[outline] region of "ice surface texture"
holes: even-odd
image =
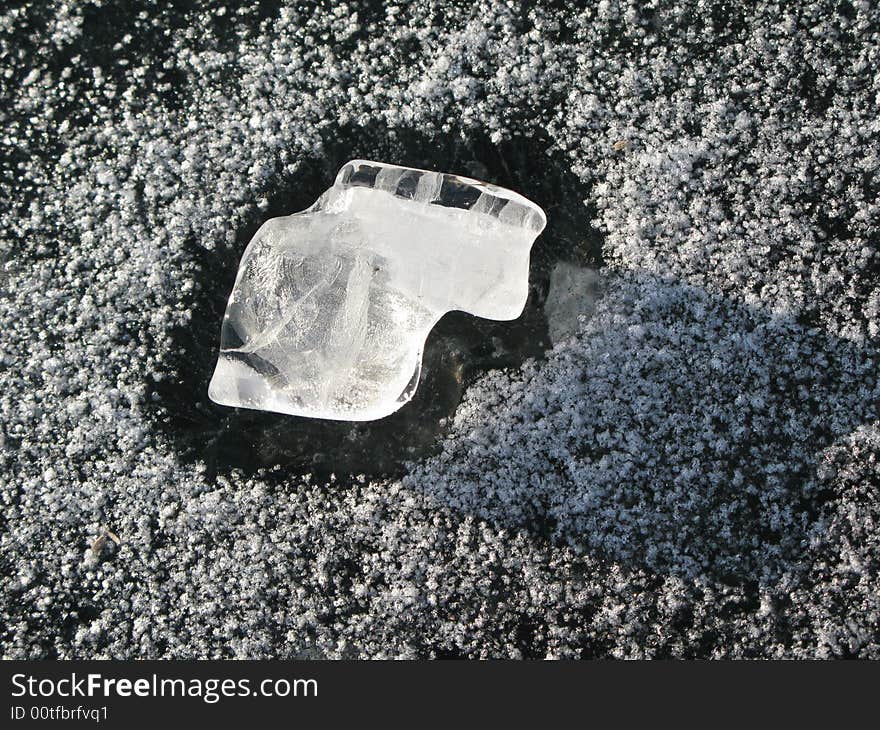
[[[447,311],[456,310],[495,320],[512,320],[521,314],[527,298],[530,247],[547,222],[543,211],[535,204],[511,190],[453,175],[358,160],[344,164],[332,186],[305,212],[268,220],[257,232],[244,252],[222,325],[220,355],[208,390],[212,400],[221,404],[320,418],[355,421],[379,419],[397,410],[413,396],[419,380],[423,347],[430,330]]]

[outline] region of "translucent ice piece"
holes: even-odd
[[[547,221],[540,207],[515,192],[464,177],[359,160],[344,164],[333,185],[305,212],[269,220],[259,229],[244,252],[223,321],[219,359],[209,387],[209,398],[220,404],[319,418],[354,421],[379,419],[397,410],[413,396],[419,380],[423,346],[431,329],[447,310],[461,310],[487,319],[508,320],[518,317],[526,303],[530,248]]]

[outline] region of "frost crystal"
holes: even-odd
[[[495,320],[512,320],[521,314],[527,298],[530,248],[547,223],[542,209],[519,194],[492,185],[452,175],[358,160],[344,164],[331,188],[307,211],[266,221],[245,250],[223,322],[219,360],[209,387],[210,398],[219,404],[337,420],[373,420],[394,412],[413,396],[419,380],[424,343],[432,327],[447,311],[456,310]]]

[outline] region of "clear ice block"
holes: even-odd
[[[222,325],[219,359],[209,386],[209,397],[219,404],[318,418],[353,421],[374,420],[393,413],[413,396],[419,380],[423,348],[430,330],[447,311],[458,310],[493,320],[513,320],[521,314],[527,298],[530,248],[547,222],[542,208],[515,192],[464,177],[356,159],[342,166],[334,183],[309,209],[297,214],[270,219],[256,233],[243,254]]]

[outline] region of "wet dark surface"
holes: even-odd
[[[549,140],[531,137],[494,144],[482,135],[433,137],[375,126],[340,128],[328,134],[323,157],[304,160],[295,176],[273,180],[273,188],[265,191],[269,206],[240,227],[234,245],[210,251],[193,246],[200,259],[200,286],[190,326],[174,332],[177,356],[171,367],[174,376],[153,385],[160,426],[185,459],[204,460],[212,475],[235,469],[249,471],[280,465],[302,473],[400,475],[404,462],[431,453],[471,380],[491,368],[516,367],[529,358],[541,358],[550,346],[544,309],[551,268],[559,261],[601,266],[601,237],[589,225],[595,213],[584,203],[589,193],[571,172],[567,160],[548,152]],[[444,316],[427,339],[419,387],[413,400],[385,419],[363,423],[334,422],[219,406],[207,399],[207,385],[215,364],[221,320],[242,251],[259,226],[267,219],[308,208],[331,184],[339,168],[348,160],[358,158],[460,174],[514,189],[539,204],[547,212],[548,226],[533,246],[528,300],[523,314],[513,322],[494,322],[455,311]]]

